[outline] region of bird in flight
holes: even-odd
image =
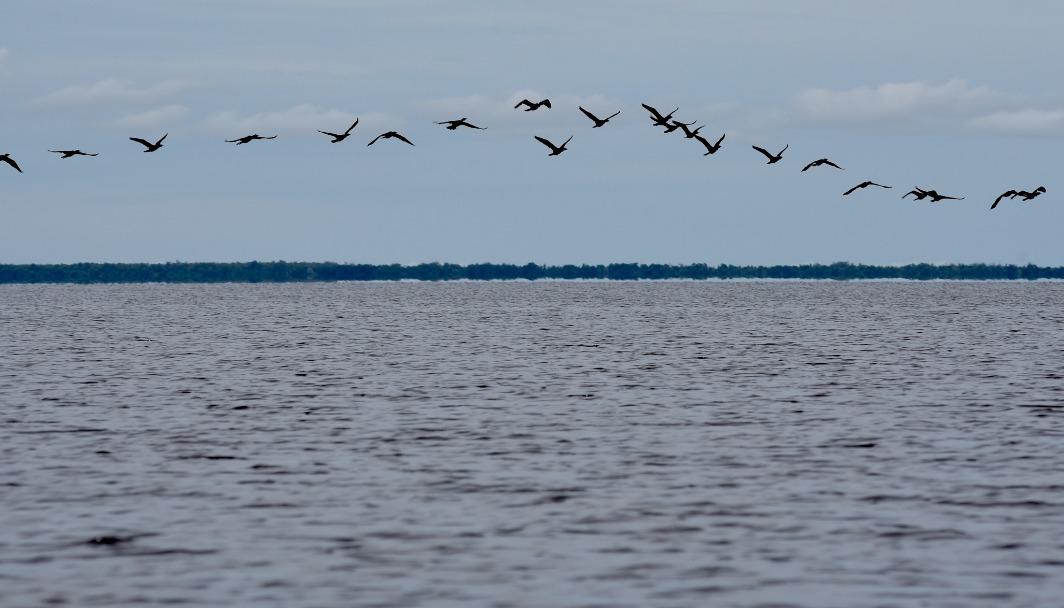
[[[759,152],[765,156],[768,160],[767,164],[771,165],[776,163],[782,160],[784,152],[790,147],[788,143],[777,155],[773,155],[765,149],[758,146],[752,146],[753,149]]]
[[[802,171],[803,173],[811,168],[818,167],[823,165],[827,165],[843,171],[843,168],[826,158],[821,158],[810,163],[803,168]]]
[[[963,196],[959,197],[955,196],[946,196],[938,193],[938,191],[930,190],[920,190],[920,188],[915,188],[924,196],[920,196],[917,193],[916,200],[923,200],[927,197],[931,197],[931,202],[941,202],[945,200],[964,200]],[[908,194],[915,194],[916,191],[914,191]]]
[[[611,119],[620,114],[620,110],[602,120],[589,111],[581,106],[577,106],[579,110],[592,121],[596,124],[591,128],[599,128],[607,124]]]
[[[726,136],[726,134],[724,134],[718,139],[716,143],[711,143],[704,137],[696,134],[693,139],[695,139],[704,145],[707,151],[704,156],[712,155],[719,151]]]
[[[163,147],[163,142],[169,134],[167,133],[154,143],[153,143],[141,138],[131,137],[129,139],[146,147],[144,151],[146,153],[154,152]]]
[[[697,137],[699,133],[704,126],[700,126],[693,130],[688,127],[695,125],[697,121],[690,123],[685,123],[673,120],[673,124],[684,132],[685,138],[690,139]]]
[[[442,125],[447,125],[446,129],[454,131],[460,127],[467,127],[473,129],[482,130],[486,128],[479,127],[467,122],[467,118],[463,117],[459,119],[439,122],[435,124]]]
[[[660,126],[668,128],[673,115],[678,111],[678,107],[672,111],[665,115],[663,115],[655,108],[643,102],[642,107],[650,113],[654,126]]]
[[[4,154],[0,154],[0,162],[6,163],[20,173],[22,173],[22,170],[14,159],[13,160],[8,152]]]
[[[96,153],[86,153],[79,150],[49,150],[49,152],[60,154],[61,158],[65,159],[70,158],[76,156],[90,156],[94,157],[99,155]]]
[[[401,134],[395,131],[389,131],[379,135],[367,144],[367,146],[373,145],[377,141],[380,139],[390,139],[394,138],[404,142],[412,146],[414,146],[413,142],[412,142]]]
[[[914,195],[916,201],[918,201],[928,197],[930,193],[916,187],[915,186],[913,190],[905,194],[902,198],[906,198],[910,195]]]
[[[1025,201],[1029,201],[1037,197],[1046,192],[1046,188],[1044,186],[1040,186],[1033,191],[1014,190],[1010,190],[997,197],[997,198],[989,209],[995,209],[1004,198],[1016,199],[1015,198],[1020,197]]]
[[[318,130],[319,133],[326,135],[332,138],[331,143],[340,143],[350,136],[351,132],[358,124],[360,120],[356,119],[346,131],[342,133],[335,133]]]
[[[538,136],[534,136],[535,139],[552,150],[549,156],[557,156],[567,150],[567,144],[572,140],[572,136],[564,142],[561,146],[557,146],[545,138]]]
[[[258,134],[252,134],[233,140],[224,140],[228,143],[234,143],[237,145],[243,145],[255,140],[263,140],[276,139],[277,137],[276,135],[267,137],[264,137]]]
[[[864,181],[843,193],[843,196],[847,196],[859,189],[866,188],[870,186],[876,186],[880,188],[889,189],[893,188],[891,186],[887,186],[870,181]]]
[[[523,99],[514,106],[515,109],[526,106],[524,111],[529,112],[537,110],[541,107],[545,107],[549,109],[552,107],[549,99],[544,99],[538,102],[532,102],[527,99]]]

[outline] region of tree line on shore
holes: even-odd
[[[751,266],[694,264],[682,265],[622,263],[592,265],[470,264],[427,263],[414,265],[384,265],[319,262],[252,261],[233,263],[117,263],[37,264],[0,264],[0,283],[170,283],[372,281],[524,280],[563,279],[622,280],[705,279],[815,279],[838,280],[887,279],[929,280],[1019,280],[1064,279],[1064,267],[974,264],[918,264],[888,266],[844,263],[797,265]]]

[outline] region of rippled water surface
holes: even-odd
[[[0,605],[445,606],[1060,606],[1064,591],[1064,287],[1056,283],[540,283],[48,286],[0,286]]]

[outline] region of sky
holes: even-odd
[[[184,0],[180,2],[8,0],[0,28],[0,153],[11,153],[26,173],[0,168],[0,263],[290,260],[378,263],[456,262],[785,264],[845,261],[879,264],[977,262],[1064,265],[1064,182],[1058,181],[1064,140],[1064,80],[1054,77],[1064,44],[1056,29],[1064,20],[1064,4],[1055,1],[831,0],[500,2],[496,0]],[[722,151],[708,158],[698,143],[650,126],[643,101],[701,124],[711,140],[728,133]],[[1045,185],[1049,193],[1027,204],[1008,200],[992,212],[988,206],[1002,191]],[[899,198],[915,186],[968,198],[933,205]],[[551,98],[554,108],[525,114],[511,107],[521,98]],[[533,136],[573,140],[562,157],[550,157]],[[433,122],[466,116],[485,131],[447,131]],[[128,136],[155,139],[169,132],[163,150],[146,155]],[[578,104],[602,115],[622,111],[608,126],[593,130]],[[783,162],[768,167],[751,144],[777,150],[789,144]],[[866,179],[896,187],[842,197],[841,192]],[[342,131],[357,117],[354,137],[335,145],[315,130]],[[386,129],[404,132],[417,146],[391,141],[365,144]],[[222,141],[255,132],[279,138],[237,147]],[[47,150],[69,148],[99,153],[99,157],[62,160]],[[827,156],[846,169],[800,170],[807,162]]]

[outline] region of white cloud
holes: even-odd
[[[974,130],[1004,135],[1025,136],[1064,136],[1064,110],[1054,110],[1022,109],[1024,110],[998,112],[977,117],[969,121],[968,126]]]
[[[90,84],[70,86],[53,92],[38,99],[37,103],[41,105],[75,105],[101,103],[129,103],[158,101],[170,97],[191,87],[191,83],[186,81],[170,80],[147,86],[139,87],[133,81],[111,78]]]
[[[234,137],[248,133],[259,132],[265,135],[275,133],[316,135],[316,130],[344,130],[358,117],[360,129],[397,128],[402,124],[383,113],[364,113],[357,116],[349,112],[333,109],[325,109],[309,104],[300,104],[286,110],[275,112],[264,112],[246,115],[233,111],[227,111],[216,113],[208,118],[205,125],[210,132]]]
[[[160,107],[143,112],[127,115],[113,121],[112,125],[116,127],[129,128],[153,128],[173,123],[186,115],[188,111],[187,107],[175,104]]]
[[[802,92],[794,102],[795,117],[799,123],[818,125],[842,125],[909,122],[921,123],[969,117],[974,113],[996,108],[1009,101],[1006,96],[990,88],[982,86],[976,87],[961,79],[953,79],[940,84],[921,82],[888,83],[873,87],[860,87],[846,90],[812,89]]]

